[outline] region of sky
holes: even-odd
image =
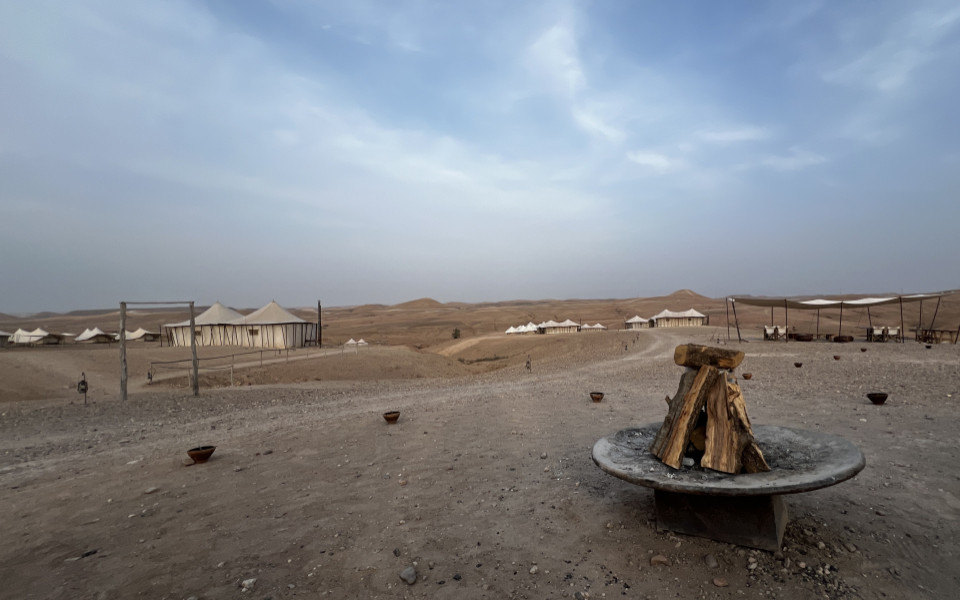
[[[275,299],[284,306],[391,304],[428,296],[443,302],[655,296],[686,288],[713,297],[736,294],[780,295],[934,291],[960,287],[960,8],[955,1],[644,2],[640,1],[258,1],[4,0],[0,13],[0,313],[115,307],[123,301],[188,300],[254,308]]]

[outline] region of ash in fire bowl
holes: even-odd
[[[731,475],[696,466],[672,469],[647,451],[661,424],[655,423],[638,428],[625,429],[596,443],[593,450],[593,461],[604,471],[632,483],[661,490],[704,495],[760,495],[797,493],[823,488],[853,477],[865,466],[863,454],[851,443],[841,438],[827,434],[781,427],[758,425],[754,426],[755,439],[772,470],[767,472]]]

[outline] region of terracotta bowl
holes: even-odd
[[[590,398],[595,402],[601,402],[604,396],[604,393],[600,392],[590,392]]]
[[[867,348],[860,348],[861,352],[867,352]]]
[[[834,354],[833,359],[839,361],[841,358],[841,356],[839,355],[835,355]]]
[[[742,375],[743,379],[748,380],[750,380],[752,377],[752,373],[743,373]]]
[[[802,362],[795,362],[794,365],[797,368],[801,368],[803,364]]]
[[[926,345],[925,346],[926,349],[931,349],[932,347],[932,345],[928,344]]]
[[[195,464],[203,463],[207,462],[215,450],[217,446],[200,446],[187,451],[189,457],[194,460]]]
[[[882,405],[886,400],[889,394],[878,392],[867,393],[867,396],[873,404],[878,405]]]
[[[388,424],[393,424],[397,422],[400,415],[400,411],[391,411],[383,413],[383,417]]]

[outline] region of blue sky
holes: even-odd
[[[123,300],[191,299],[254,308],[274,299],[285,305],[395,303],[426,296],[445,301],[651,296],[686,287],[710,296],[745,293],[774,295],[926,291],[960,287],[960,7],[954,2],[695,2],[573,1],[525,2],[101,1],[0,2],[0,312],[109,307]]]

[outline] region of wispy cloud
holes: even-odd
[[[627,154],[627,159],[635,164],[661,173],[676,170],[683,166],[683,162],[660,153],[643,151],[635,151]]]
[[[624,139],[624,132],[612,123],[610,118],[602,113],[603,104],[595,101],[593,92],[589,89],[587,79],[579,54],[579,49],[572,16],[568,16],[565,20],[549,27],[528,47],[526,54],[526,63],[531,73],[545,81],[548,87],[561,101],[565,103],[574,123],[587,134],[610,141],[618,141]]]
[[[879,31],[858,29],[848,35],[853,43],[868,43],[864,50],[855,45],[851,50],[854,55],[838,66],[827,68],[822,75],[823,79],[830,83],[868,87],[884,92],[896,91],[907,83],[917,69],[937,59],[947,49],[940,47],[940,43],[955,30],[960,22],[960,8],[954,2],[933,8],[922,8],[893,22],[883,24]],[[881,39],[862,40],[868,35],[879,35]]]
[[[787,154],[773,155],[768,155],[759,159],[758,164],[779,171],[796,171],[815,166],[826,162],[828,160],[824,156],[797,148],[793,148]]]
[[[757,127],[745,127],[736,129],[701,130],[696,133],[695,137],[700,140],[713,143],[726,144],[741,142],[762,140],[770,137],[770,133],[765,129]]]

